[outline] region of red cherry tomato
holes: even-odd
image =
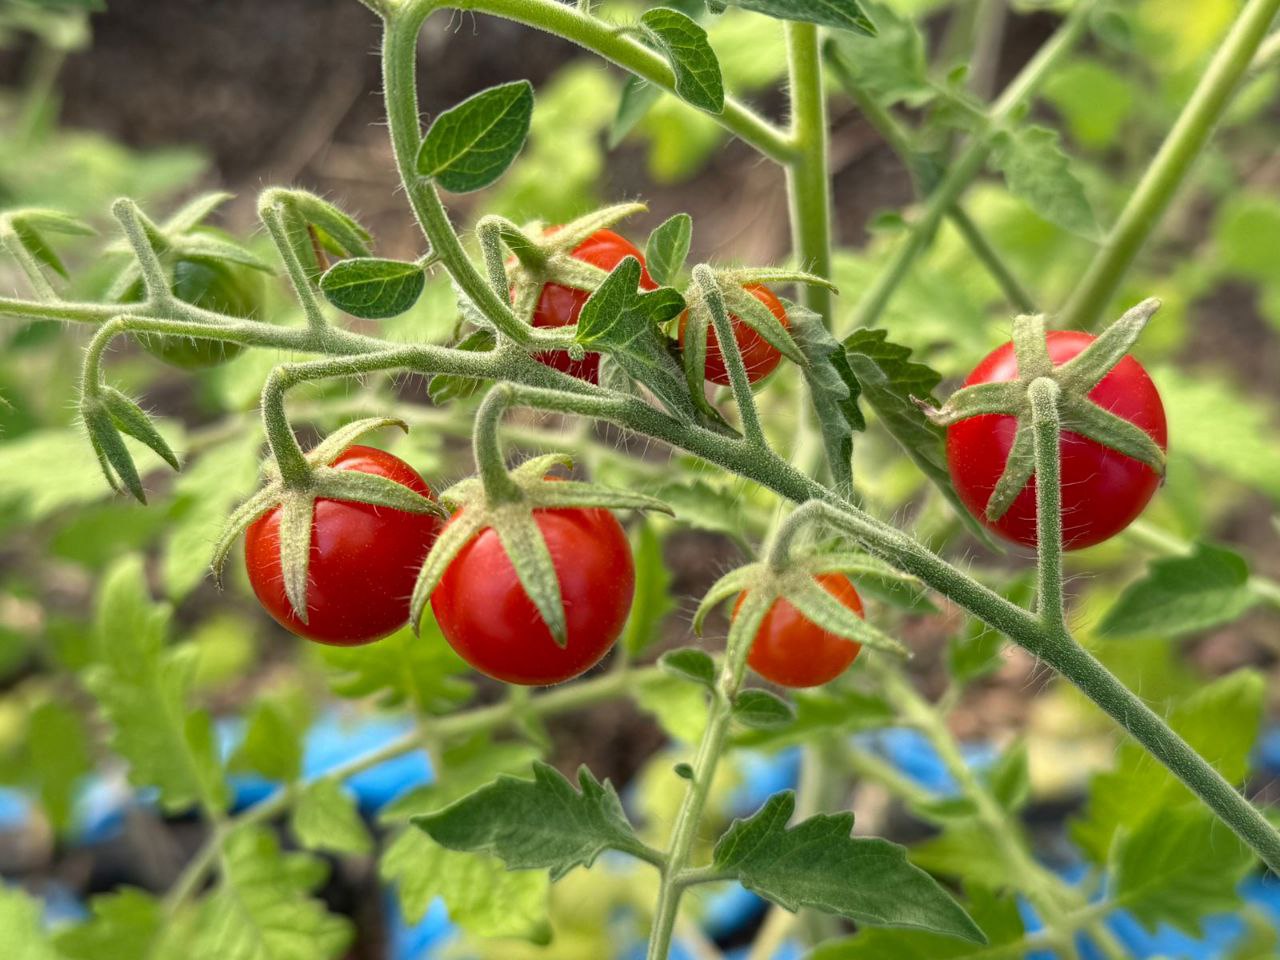
[[[831,633],[808,620],[787,600],[778,598],[762,620],[748,656],[748,665],[763,678],[781,686],[796,688],[812,687],[827,683],[844,672],[860,653],[861,645]],[[864,612],[859,594],[847,578],[840,573],[826,573],[814,577],[821,586],[861,618]],[[734,609],[735,618],[745,599],[745,594],[739,596]]]
[[[755,383],[771,373],[777,367],[782,354],[754,329],[746,324],[737,315],[730,315],[733,332],[744,362],[749,381]],[[705,376],[708,381],[721,385],[730,385],[730,380],[723,356],[712,330],[708,326],[705,366]],[[766,306],[784,327],[789,327],[789,319],[782,302],[764,285],[751,285],[744,288]],[[688,315],[687,311],[680,316],[679,332],[682,349],[684,346]]]
[[[409,602],[422,563],[442,526],[434,515],[411,513],[357,502],[319,499],[315,502],[307,597],[308,623],[303,623],[294,612],[285,593],[279,543],[280,507],[274,508],[253,522],[246,531],[245,554],[250,582],[260,602],[274,619],[295,634],[321,643],[343,646],[366,644],[382,638],[406,624],[409,616]],[[410,464],[384,451],[360,445],[350,447],[332,462],[331,467],[384,476],[430,498],[434,494]]]
[[[1141,513],[1161,482],[1158,473],[1147,465],[1083,436],[1064,430],[1060,440],[1063,531],[1064,548],[1077,549],[1100,543],[1124,529]],[[1037,544],[1035,479],[1030,480],[1004,515],[995,523],[986,520],[985,507],[1005,467],[1016,429],[1015,417],[988,413],[961,421],[947,428],[947,454],[950,474],[958,495],[974,515],[990,529],[1014,542],[1033,547]],[[1163,449],[1167,449],[1167,425],[1163,406],[1155,386],[1142,366],[1127,355],[1090,391],[1089,398],[1104,409],[1141,427]],[[1011,342],[993,351],[972,372],[964,384],[1012,381],[1017,376],[1017,363]],[[1047,334],[1048,353],[1056,367],[1077,355],[1096,338],[1083,332],[1055,331]]]
[[[466,544],[449,565],[432,595],[432,608],[447,642],[474,668],[498,680],[521,685],[549,685],[573,678],[596,664],[614,644],[625,624],[635,588],[635,572],[630,546],[621,525],[609,510],[597,508],[538,508],[532,513],[549,549],[560,587],[567,623],[567,645],[560,648],[522,586],[496,531],[485,528]]]
[[[657,286],[645,267],[643,253],[627,240],[613,231],[601,229],[582,241],[572,252],[573,257],[610,272],[629,255],[638,258],[642,268],[640,290],[655,290]],[[534,327],[551,328],[576,324],[582,308],[590,297],[590,292],[548,282],[543,288],[531,322]],[[599,354],[587,353],[582,360],[574,360],[567,351],[549,351],[536,356],[542,363],[590,383],[598,383]]]

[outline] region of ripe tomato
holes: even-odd
[[[749,381],[753,384],[771,373],[777,367],[782,354],[753,328],[742,322],[738,316],[730,315],[733,332],[744,362]],[[721,385],[730,385],[730,380],[723,356],[712,329],[708,325],[705,367],[705,376],[708,381]],[[790,325],[783,303],[764,285],[751,285],[744,288],[767,307],[785,328]],[[680,316],[679,331],[681,346],[684,347],[688,315],[687,311]]]
[[[634,565],[627,537],[613,513],[601,508],[544,508],[532,513],[550,552],[559,583],[567,624],[567,645],[558,647],[543,619],[521,585],[497,533],[491,527],[482,530],[454,557],[431,596],[432,609],[447,641],[472,667],[498,680],[521,685],[546,685],[568,680],[595,665],[613,645],[624,627],[636,587]]]
[[[382,638],[406,624],[409,616],[409,601],[422,563],[442,526],[434,515],[412,513],[356,502],[319,499],[315,502],[307,595],[308,623],[299,620],[286,597],[280,558],[280,507],[273,508],[253,522],[245,533],[245,554],[250,582],[260,602],[276,621],[297,635],[322,643],[341,646],[363,645]],[[358,445],[348,448],[330,464],[335,468],[384,476],[430,498],[433,492],[409,464],[383,450]]]
[[[1078,549],[1102,542],[1127,527],[1144,509],[1160,483],[1160,476],[1149,466],[1097,442],[1065,430],[1060,440],[1063,532],[1064,548]],[[1016,430],[1015,417],[999,414],[985,414],[960,421],[948,427],[947,454],[950,474],[959,497],[979,520],[998,534],[1014,542],[1034,547],[1037,542],[1035,481],[1033,477],[999,521],[989,522],[984,509],[1004,469]],[[1090,391],[1089,398],[1102,408],[1143,428],[1162,449],[1167,449],[1167,425],[1163,406],[1155,386],[1140,363],[1127,355]],[[1007,382],[1017,378],[1017,363],[1011,342],[990,353],[973,371],[964,384]],[[1054,331],[1047,334],[1048,352],[1055,366],[1063,364],[1086,348],[1095,338],[1083,332]]]
[[[257,279],[248,268],[234,266],[223,261],[182,259],[175,262],[172,273],[172,291],[179,299],[207,310],[237,317],[251,318],[258,309]],[[171,364],[186,369],[201,369],[217,365],[233,358],[243,352],[243,345],[198,338],[138,333],[137,339],[147,351]],[[132,286],[122,298],[122,302],[136,303],[144,299],[144,288],[140,280]]]
[[[607,229],[597,231],[579,244],[572,252],[571,256],[610,272],[629,255],[639,259],[642,270],[640,284],[641,290],[655,290],[657,286],[645,267],[645,260],[642,252],[622,236]],[[532,319],[533,327],[550,328],[576,324],[582,308],[590,297],[590,292],[548,282],[543,288]],[[587,353],[582,360],[574,360],[567,351],[549,351],[536,356],[542,363],[590,383],[598,383],[599,354]]]
[[[831,633],[808,620],[787,600],[778,598],[762,620],[748,656],[748,665],[763,678],[781,686],[796,688],[812,687],[827,683],[844,672],[860,653],[861,645]],[[821,587],[862,618],[864,611],[859,594],[847,578],[840,573],[824,573],[814,577]],[[734,609],[735,618],[745,599],[745,594],[739,596]]]

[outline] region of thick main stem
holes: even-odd
[[[1156,227],[1220,119],[1229,100],[1241,82],[1280,7],[1280,0],[1250,0],[1226,37],[1175,124],[1122,211],[1103,249],[1098,252],[1061,314],[1058,324],[1067,329],[1088,329],[1100,318],[1136,257]]]

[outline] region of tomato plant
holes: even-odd
[[[358,502],[322,499],[317,500],[310,534],[307,615],[303,621],[287,598],[281,562],[282,508],[277,506],[255,519],[245,532],[244,552],[251,585],[260,602],[276,621],[297,635],[323,643],[345,646],[374,642],[403,626],[409,617],[409,597],[422,562],[440,530],[439,520],[434,515],[407,513]],[[385,451],[358,445],[346,449],[328,465],[333,469],[381,476],[430,498],[433,492],[410,465]]]
[[[1280,440],[1273,379],[1280,207],[1273,196],[1278,0],[1248,0],[1170,14],[1157,4],[1049,4],[789,0],[661,5],[467,0],[477,30],[448,31],[448,2],[385,0],[308,8],[306,36],[283,4],[269,57],[225,4],[197,17],[168,4],[119,22],[112,3],[0,1],[0,46],[18,45],[22,70],[1,70],[0,145],[0,528],[0,944],[19,957],[238,960],[473,957],[738,958],[1274,956],[1280,947],[1272,885],[1280,844],[1266,783],[1280,768],[1267,710],[1280,586],[1270,576]],[[201,70],[199,123],[235,138],[204,111],[242,101],[258,61],[280,76],[254,110],[271,119],[206,165],[186,151],[130,149],[56,119],[92,75],[160,130],[162,106],[194,95],[176,71],[189,50],[243,62],[232,89]],[[379,102],[357,94],[337,48],[360,21],[382,33]],[[182,16],[162,61],[90,46],[94,22],[110,42],[155,38]],[[191,190],[222,175],[259,190],[255,204]],[[259,184],[262,157],[311,188]],[[571,47],[611,66],[556,61]],[[513,79],[481,89],[471,66]]]

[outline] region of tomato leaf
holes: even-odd
[[[937,95],[929,81],[923,37],[912,20],[883,3],[861,0],[862,6],[871,14],[876,26],[875,37],[848,31],[830,34],[823,51],[833,64],[833,73],[838,81],[886,107],[905,101],[918,107]]]
[[[872,36],[876,35],[876,26],[865,14],[857,0],[727,0],[728,5],[735,6],[778,19],[811,23]]]
[[[822,318],[812,311],[788,302],[786,307],[791,326],[789,330],[807,361],[802,369],[819,422],[829,465],[838,488],[849,494],[852,488],[853,432],[866,430],[866,423],[857,404],[861,388],[844,351],[828,330]]]
[[[1009,190],[1022,199],[1039,215],[1071,232],[1090,238],[1097,237],[1097,223],[1081,183],[1070,169],[1070,160],[1060,147],[1058,133],[1037,125],[998,134],[993,142],[992,162],[1003,174]]]
[[[658,639],[664,618],[675,606],[669,592],[673,577],[664,561],[662,543],[652,524],[647,522],[638,525],[633,552],[636,574],[636,588],[631,610],[624,632],[624,648],[633,656],[640,654]]]
[[[579,865],[589,867],[606,848],[635,853],[644,849],[627,819],[616,791],[607,780],[601,784],[584,765],[578,772],[580,792],[561,774],[543,762],[533,764],[533,781],[503,776],[438,812],[414,818],[412,822],[442,846],[450,850],[491,853],[513,870],[549,869],[552,881],[559,879]]]
[[[42,902],[29,895],[17,886],[6,884],[0,885],[0,942],[5,943],[6,955],[14,960],[63,960],[62,956],[47,939],[42,920]]]
[[[714,660],[703,650],[692,647],[687,647],[665,653],[659,659],[659,666],[672,675],[701,685],[709,689],[714,689],[716,672]]]
[[[662,88],[631,75],[623,87],[614,119],[610,127],[607,142],[609,149],[615,149],[643,118],[657,101],[662,93]]]
[[[794,912],[802,907],[818,909],[862,924],[911,928],[941,933],[975,942],[986,942],[983,933],[968,915],[928,874],[908,862],[905,848],[882,839],[852,838],[853,814],[816,815],[788,829],[787,824],[795,810],[795,792],[787,791],[772,796],[757,813],[747,820],[736,820],[714,847],[714,865],[733,874],[748,889]]]
[[[473,692],[472,686],[460,677],[468,667],[446,642],[428,608],[422,619],[420,635],[415,635],[412,629],[404,628],[375,644],[353,647],[322,646],[316,651],[329,668],[329,685],[340,696],[355,699],[376,695],[378,703],[385,707],[408,705],[425,714],[444,713],[468,700]]]
[[[417,155],[417,170],[421,175],[432,178],[444,189],[457,193],[473,192],[494,183],[506,170],[521,150],[528,136],[534,103],[533,88],[529,82],[522,80],[493,87],[479,93],[439,115],[428,130]]]
[[[292,832],[302,846],[310,850],[337,853],[366,853],[372,848],[372,840],[359,814],[354,795],[346,788],[332,779],[321,779],[307,785],[299,793],[291,814],[290,823]]]
[[[791,694],[793,717],[786,725],[740,732],[732,739],[736,745],[755,748],[772,748],[793,743],[802,743],[819,736],[851,733],[880,728],[893,722],[895,713],[883,698],[854,690],[821,688],[795,691]]]
[[[785,726],[793,720],[795,715],[790,705],[775,695],[765,690],[749,689],[740,692],[734,699],[732,710],[733,719],[747,727],[769,729]]]
[[[124,887],[119,892],[95,896],[91,902],[92,918],[73,927],[59,931],[55,940],[60,957],[66,960],[99,960],[106,957],[153,958],[165,932],[165,914],[159,901],[140,890]]]
[[[720,66],[703,28],[686,14],[668,7],[657,7],[641,15],[640,23],[648,36],[668,60],[675,75],[675,89],[677,94],[691,105],[716,114],[722,113],[724,106],[724,92]]]
[[[385,319],[405,313],[416,303],[424,290],[426,278],[421,266],[413,263],[374,258],[353,258],[339,261],[320,278],[320,288],[330,303],[352,316],[364,319]]]
[[[1144,578],[1129,585],[1104,618],[1099,628],[1101,634],[1124,635],[1148,633],[1172,637],[1205,629],[1235,620],[1257,601],[1248,589],[1249,569],[1244,557],[1229,550],[1199,542],[1191,555],[1153,560]]]
[[[483,381],[444,374],[437,374],[431,378],[428,388],[428,393],[432,403],[438,406],[443,405],[453,400],[472,396],[482,385]],[[492,329],[485,327],[473,331],[452,346],[456,349],[477,352],[486,352],[493,349],[496,339]]]
[[[692,218],[686,213],[678,213],[653,230],[648,239],[645,249],[645,262],[651,277],[660,285],[669,284],[680,273],[690,249],[692,230]]]

